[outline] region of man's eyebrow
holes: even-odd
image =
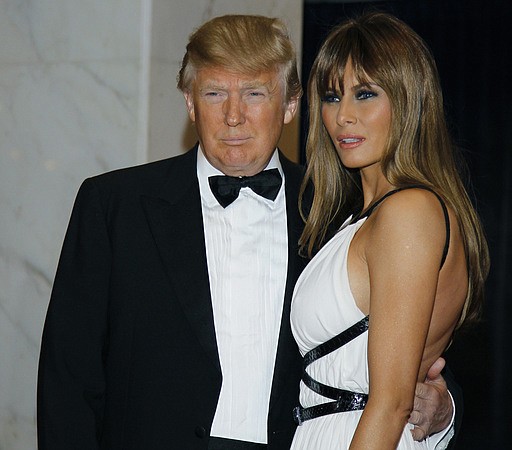
[[[200,87],[201,92],[202,91],[207,90],[211,90],[211,89],[215,90],[226,89],[226,86],[221,85],[223,84],[218,83],[215,81],[209,81]]]
[[[260,89],[266,89],[270,92],[274,91],[273,90],[273,83],[270,81],[251,80],[240,83],[239,88],[243,90]],[[213,80],[207,80],[203,85],[199,87],[199,92],[204,92],[210,90],[221,90],[219,91],[229,90],[228,86],[220,82]]]
[[[251,89],[264,87],[268,88],[271,84],[270,82],[264,82],[256,80],[251,80],[253,81],[248,81],[241,84],[241,87],[245,89]]]

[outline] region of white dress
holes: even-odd
[[[292,330],[302,355],[330,339],[359,321],[365,316],[357,307],[349,286],[347,267],[347,258],[349,246],[355,233],[367,218],[363,218],[353,224],[345,225],[315,256],[302,273],[296,285],[292,302],[291,319]],[[317,381],[330,386],[367,394],[369,389],[367,354],[368,332],[364,332],[346,345],[315,361],[307,368],[307,372]],[[363,411],[350,411],[327,415],[306,421],[297,428],[291,448],[295,450],[339,450],[348,449],[362,412]],[[398,449],[434,449],[441,436],[418,442],[414,441],[411,434],[412,424],[405,427]],[[315,393],[301,381],[300,390],[300,403],[304,408],[332,401]]]

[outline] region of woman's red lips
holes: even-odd
[[[352,136],[343,135],[337,137],[337,140],[340,146],[344,148],[350,148],[355,147],[361,144],[361,143],[366,139],[360,136]]]

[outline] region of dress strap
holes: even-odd
[[[337,335],[306,353],[303,358],[303,369],[304,369],[316,360],[342,347],[363,333],[368,329],[369,316],[368,315],[353,325]]]
[[[319,382],[311,377],[308,373],[306,369],[311,363],[345,345],[363,333],[368,330],[369,315],[329,340],[311,350],[304,355],[303,362],[302,381],[308,388],[320,395],[325,397],[330,398],[334,401],[306,408],[299,406],[293,409],[293,416],[296,423],[300,425],[307,420],[326,415],[336,413],[364,409],[368,399],[368,395],[363,393],[354,392],[329,386]]]
[[[378,205],[380,205],[385,199],[394,194],[401,191],[409,189],[423,189],[428,191],[432,193],[436,196],[440,203],[442,208],[445,219],[445,223],[446,237],[445,242],[440,268],[442,268],[446,259],[448,253],[450,238],[450,221],[447,207],[444,200],[439,194],[429,187],[422,185],[411,185],[393,190],[388,192],[379,199],[374,203],[365,211],[355,217],[351,221],[352,224],[359,220],[366,217],[366,218],[370,216]]]
[[[358,322],[329,340],[306,353],[303,359],[303,365],[302,380],[307,387],[320,395],[334,400],[338,400],[340,395],[343,390],[326,385],[315,380],[307,373],[306,368],[316,360],[342,347],[363,333],[368,329],[369,316],[366,316]]]

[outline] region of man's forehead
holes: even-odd
[[[206,67],[198,70],[196,77],[196,81],[202,86],[216,86],[221,87],[226,86],[252,87],[273,86],[279,82],[278,72],[274,71],[264,71],[256,73],[248,74],[222,68],[216,68]]]

